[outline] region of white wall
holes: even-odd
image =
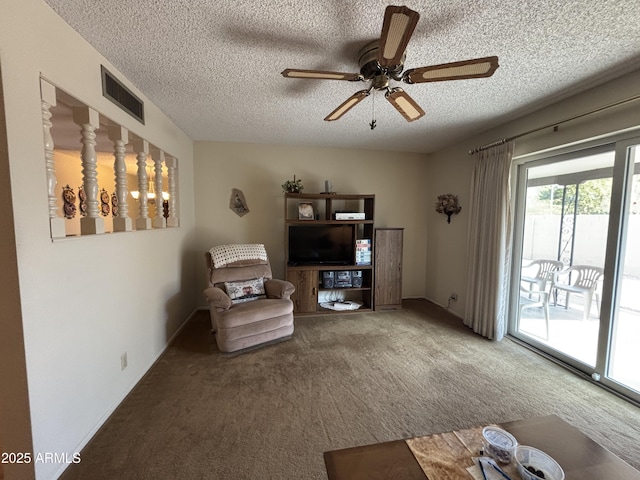
[[[447,225],[442,216],[429,209],[427,236],[428,251],[426,267],[426,296],[437,304],[446,305],[450,292],[458,292],[459,301],[452,304],[451,311],[460,317],[464,316],[466,293],[469,195],[473,160],[468,151],[476,147],[551,124],[627,98],[640,93],[640,70],[630,74],[498,127],[472,137],[455,145],[432,154],[429,161],[428,190],[435,196],[441,193],[453,193],[458,195],[463,209],[457,217],[453,217],[451,225]],[[556,133],[552,128],[516,140],[515,155],[521,156],[570,144],[640,126],[640,118],[638,114],[638,101],[626,106],[589,116],[560,126]]]
[[[8,287],[17,292],[19,286],[34,453],[69,453],[78,452],[164,349],[167,342],[188,317],[196,304],[194,248],[193,179],[193,143],[132,84],[126,85],[145,101],[146,125],[140,124],[101,95],[100,63],[126,83],[126,79],[40,0],[3,0],[0,18],[0,59],[6,111],[8,156],[11,179],[16,249],[19,284]],[[50,241],[39,81],[40,75],[101,113],[178,158],[181,227],[168,230],[110,234]],[[23,432],[7,432],[4,405],[0,405],[0,443],[8,452],[24,446],[12,444]],[[62,464],[35,464],[36,479],[54,479],[66,466]],[[30,467],[5,466],[7,479],[31,478]],[[120,355],[128,353],[128,369],[120,371]],[[10,364],[20,358],[6,358],[3,350],[1,362]],[[1,320],[19,322],[18,316]]]
[[[424,205],[428,203],[426,184],[427,156],[415,154],[342,149],[259,145],[215,142],[196,142],[194,149],[195,165],[196,220],[198,227],[198,245],[201,251],[200,275],[202,289],[205,285],[204,252],[214,245],[241,242],[264,243],[270,256],[274,275],[284,279],[284,200],[281,184],[295,175],[303,180],[305,194],[323,192],[325,179],[332,181],[334,191],[342,193],[375,194],[375,227],[405,227],[404,248],[403,297],[423,297],[425,289],[424,265],[426,260],[426,216]],[[251,212],[240,218],[228,208],[232,188],[242,189]],[[201,304],[206,305],[203,298]]]

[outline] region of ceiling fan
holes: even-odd
[[[380,39],[367,44],[359,51],[359,61],[360,73],[349,73],[315,70],[285,69],[281,74],[288,78],[343,80],[371,82],[367,89],[356,92],[326,117],[324,121],[333,121],[338,119],[370,94],[372,90],[385,91],[385,97],[407,121],[411,122],[424,116],[425,112],[401,87],[390,87],[390,80],[400,81],[410,84],[476,78],[491,77],[498,67],[498,57],[492,56],[404,70],[405,50],[419,19],[420,14],[404,6],[387,6]]]

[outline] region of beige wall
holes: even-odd
[[[305,193],[316,193],[324,190],[324,180],[333,181],[334,191],[343,193],[376,194],[375,223],[378,227],[405,227],[404,249],[403,297],[423,297],[425,288],[426,234],[426,214],[424,206],[430,204],[426,186],[426,155],[342,149],[255,145],[251,144],[196,142],[194,149],[195,167],[196,222],[198,227],[198,245],[202,253],[217,244],[245,242],[265,244],[271,259],[274,275],[284,278],[284,203],[281,184],[295,175],[303,180]],[[232,188],[242,189],[251,212],[240,218],[228,208]],[[204,259],[200,265],[202,288],[204,288]]]
[[[463,211],[452,219],[451,225],[447,225],[445,217],[438,215],[430,207],[428,214],[428,250],[426,266],[426,297],[441,305],[446,305],[451,292],[459,293],[459,300],[452,305],[452,312],[463,318],[466,292],[469,196],[473,159],[467,152],[473,148],[557,122],[624,99],[640,94],[640,70],[630,74],[483,133],[469,138],[430,156],[428,176],[428,189],[435,195],[442,193],[453,193],[459,195]],[[552,128],[516,140],[515,156],[520,156],[598,138],[627,129],[636,129],[640,126],[639,101],[628,105],[593,115],[561,125],[556,133]]]
[[[28,405],[24,390],[9,398],[20,405],[5,405],[6,397],[0,394],[0,440],[5,450],[22,451],[31,435],[34,453],[74,453],[80,450],[153,363],[171,338],[193,311],[196,303],[196,278],[194,257],[193,142],[121,74],[63,21],[41,0],[3,0],[0,18],[0,59],[7,129],[7,143],[15,240],[3,237],[3,254],[10,254],[12,242],[18,274],[11,276],[2,288],[20,299],[19,307],[11,307],[9,317],[0,314],[0,334],[4,335],[9,327],[16,336],[22,327],[25,357],[20,357],[19,337],[14,349],[0,349],[0,365],[16,365],[15,376],[26,363],[26,375],[18,379],[28,384]],[[40,76],[148,142],[178,157],[181,228],[101,235],[50,241],[40,91]],[[145,126],[139,123],[102,96],[100,69],[102,63],[145,102]],[[5,465],[7,479],[31,478],[34,466],[38,480],[56,478],[67,465],[50,463],[25,466]],[[14,413],[30,412],[29,420],[6,418]],[[121,372],[120,355],[128,353],[128,368]]]
[[[0,452],[30,452],[32,448],[24,343],[16,251],[9,166],[2,82],[0,77],[0,205],[4,205],[4,214],[0,215],[0,283],[0,302],[1,308],[0,323]],[[32,466],[19,468],[22,478],[32,478],[34,473]],[[7,465],[7,478],[18,470],[14,465]],[[4,464],[0,463],[0,479],[4,478]]]

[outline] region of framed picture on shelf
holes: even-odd
[[[310,202],[299,202],[298,215],[299,220],[314,220],[314,215],[313,204]]]

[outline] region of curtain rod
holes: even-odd
[[[548,128],[555,127],[562,124],[587,116],[609,109],[623,105],[640,99],[640,95],[636,95],[620,101],[568,118],[540,127],[503,139],[469,150],[468,154],[471,155],[485,150],[531,134]]]

